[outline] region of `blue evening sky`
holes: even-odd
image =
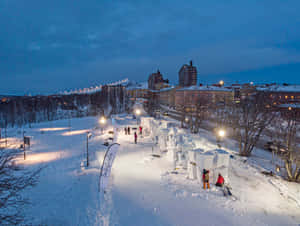
[[[47,1],[35,0],[0,0],[0,94],[22,94],[53,93],[59,91],[93,86],[126,78],[138,81],[146,81],[149,74],[159,69],[174,85],[178,82],[178,71],[182,65],[192,59],[198,70],[199,81],[203,83],[211,83],[222,79],[226,82],[275,82],[300,83],[300,0],[212,0],[208,1],[198,0],[181,1],[177,0],[146,1],[130,0],[56,0]]]

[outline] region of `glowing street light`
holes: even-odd
[[[106,119],[104,116],[101,116],[99,122],[101,125],[101,131],[103,135],[103,127],[106,123],[107,120]]]
[[[224,85],[224,81],[222,80],[220,80],[219,83],[219,85],[223,86]]]
[[[189,118],[187,117],[185,117],[185,122],[188,122],[189,120]]]
[[[100,124],[104,125],[106,122],[106,118],[103,116],[102,116],[99,121],[100,123]]]
[[[221,128],[218,132],[218,136],[222,138],[223,137],[225,136],[225,131],[222,129]]]
[[[136,119],[136,123],[139,124],[138,121],[138,117],[137,116],[141,115],[141,110],[140,109],[136,109],[135,111]]]
[[[226,131],[223,129],[219,129],[216,134],[217,144],[220,149],[221,147],[221,143],[222,139],[226,136]]]
[[[141,114],[141,110],[140,109],[136,109],[135,112],[136,115],[140,115]]]

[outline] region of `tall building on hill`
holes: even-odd
[[[179,86],[185,87],[188,86],[192,86],[197,85],[197,70],[195,66],[193,66],[192,61],[190,61],[190,65],[184,64],[179,71]]]
[[[162,75],[159,70],[155,73],[153,73],[149,76],[148,81],[148,89],[153,90],[159,90],[168,86],[169,81],[168,80],[164,80]]]

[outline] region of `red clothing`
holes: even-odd
[[[224,183],[224,179],[220,174],[217,181],[217,184],[223,185]]]

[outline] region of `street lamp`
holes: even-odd
[[[103,135],[103,128],[106,123],[107,120],[106,119],[104,116],[101,116],[99,122],[101,126],[101,131]]]
[[[219,83],[220,86],[223,86],[224,85],[224,81],[222,80],[220,80]]]
[[[141,113],[141,110],[140,109],[136,109],[135,112],[137,123],[138,125],[138,117]]]
[[[226,136],[226,131],[223,129],[219,129],[216,134],[217,142],[218,147],[221,148],[221,143],[222,139]]]
[[[136,115],[140,115],[141,114],[141,110],[140,109],[136,109],[135,112]]]
[[[87,134],[86,141],[86,165],[88,168],[89,164],[89,159],[88,144],[88,140],[91,138],[92,134],[92,133],[88,131],[86,134]]]
[[[225,136],[225,131],[221,129],[221,130],[218,131],[218,135],[221,139],[222,138]]]

